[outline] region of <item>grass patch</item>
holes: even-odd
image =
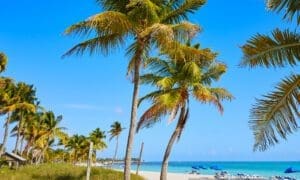
[[[42,165],[33,165],[21,167],[17,170],[13,170],[6,168],[0,168],[0,179],[3,180],[85,180],[86,176],[86,167],[80,167],[69,164],[44,164]],[[96,167],[91,169],[91,180],[123,180],[123,173],[113,170]],[[143,180],[142,176],[132,175],[131,178],[133,180]]]

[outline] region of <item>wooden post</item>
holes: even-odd
[[[140,152],[138,161],[137,166],[136,175],[138,175],[141,162],[142,155],[144,144],[144,142],[142,142]]]
[[[91,165],[92,161],[93,147],[93,142],[90,142],[90,146],[89,151],[87,163],[87,169],[86,180],[90,180]]]

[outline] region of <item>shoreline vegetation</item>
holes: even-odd
[[[0,168],[0,179],[3,180],[47,180],[51,179],[56,180],[86,180],[86,168],[84,167],[76,166],[71,164],[61,163],[56,163],[50,164],[31,165],[27,165],[16,170],[14,170],[7,168]],[[91,180],[118,180],[124,177],[122,172],[110,169],[106,169],[98,167],[92,167],[91,172],[91,177],[90,175]],[[131,178],[133,180],[143,180],[143,178],[132,173]]]

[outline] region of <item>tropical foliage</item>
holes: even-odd
[[[131,116],[126,152],[125,169],[125,179],[130,180],[130,174],[131,154],[136,124],[139,84],[140,68],[145,62],[145,58],[153,47],[161,50],[172,49],[176,49],[178,44],[173,42],[176,40],[182,40],[192,36],[201,29],[196,25],[186,21],[189,13],[195,13],[205,2],[205,0],[168,1],[162,0],[146,0],[148,1],[135,0],[131,1],[127,0],[123,1],[115,0],[95,0],[101,6],[104,11],[91,17],[86,20],[73,25],[66,30],[66,34],[74,34],[83,36],[87,39],[70,49],[65,55],[75,54],[80,55],[86,52],[91,54],[101,52],[106,54],[115,49],[123,47],[127,44],[126,41],[131,40],[131,44],[128,46],[126,54],[129,56],[128,73],[132,75],[134,85],[132,101]]]
[[[286,139],[288,134],[295,132],[298,128],[297,120],[299,119],[300,115],[299,111],[300,97],[300,77],[299,73],[293,73],[286,77],[276,86],[274,91],[265,95],[263,99],[258,99],[256,103],[251,110],[251,115],[250,125],[254,132],[255,140],[254,149],[265,150],[271,145],[279,142],[278,137],[279,136]],[[258,34],[252,37],[242,48],[244,55],[243,61],[241,63],[242,66],[256,67],[259,66],[268,68],[271,67],[284,67],[288,66],[293,67],[299,64],[300,58],[300,35],[297,27],[296,30],[284,29],[286,30],[275,29],[271,35],[266,35]],[[283,12],[284,16],[283,18],[293,22],[295,18],[298,26],[300,22],[300,9],[299,2],[294,0],[268,0],[267,5],[270,10],[278,12]]]
[[[226,89],[217,87],[211,87],[213,82],[219,80],[221,76],[225,73],[227,68],[226,65],[215,60],[217,54],[211,53],[209,57],[211,58],[198,57],[193,54],[190,54],[191,50],[200,54],[203,51],[208,51],[205,49],[199,49],[199,44],[192,47],[188,43],[186,46],[182,45],[182,49],[180,49],[181,56],[176,56],[179,50],[164,55],[169,59],[154,58],[150,58],[148,62],[148,66],[150,73],[141,76],[141,82],[155,86],[158,89],[146,95],[140,99],[140,103],[146,100],[151,100],[151,105],[144,113],[141,117],[138,123],[137,130],[144,127],[150,127],[155,123],[160,121],[162,117],[169,115],[169,122],[172,122],[177,116],[178,118],[176,128],[172,135],[165,152],[161,173],[161,179],[166,180],[168,160],[171,149],[176,139],[179,140],[189,117],[189,109],[191,97],[204,104],[214,104],[222,114],[223,110],[223,107],[221,103],[224,100],[231,100],[233,97]]]

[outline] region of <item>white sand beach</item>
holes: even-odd
[[[175,173],[168,173],[168,179],[173,180],[211,180],[215,179],[213,175],[199,175],[193,174]],[[159,180],[160,174],[159,172],[139,171],[139,175],[143,176],[146,180]]]

